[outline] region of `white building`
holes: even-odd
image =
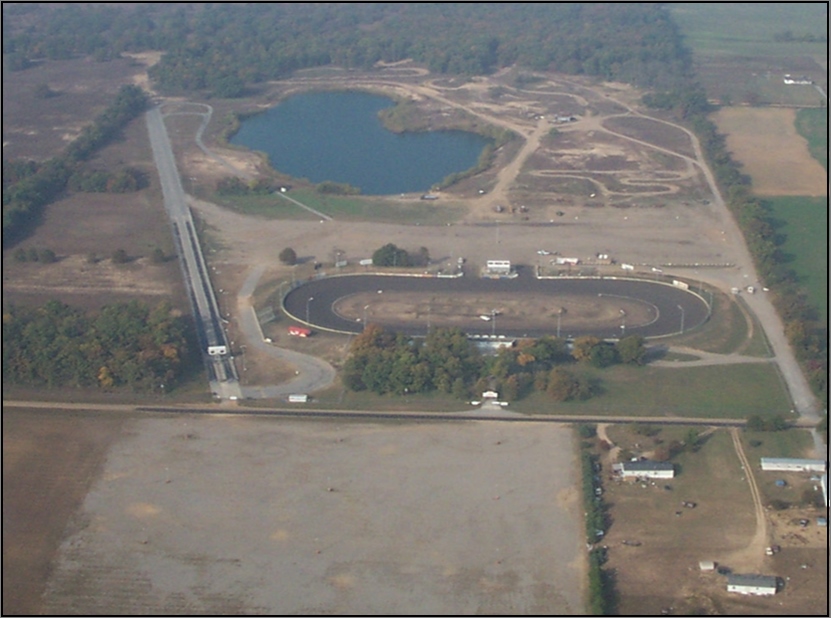
[[[507,275],[511,273],[511,264],[510,260],[488,260],[486,263],[486,269],[490,274],[501,275]]]
[[[732,574],[728,576],[727,591],[741,594],[761,596],[770,595],[774,595],[777,590],[777,578],[773,576],[755,575],[746,575]]]
[[[761,469],[764,471],[802,472],[814,471],[819,472],[826,472],[826,462],[822,460],[789,458],[763,458],[760,459],[761,463]]]
[[[665,479],[674,477],[674,468],[673,464],[666,462],[642,461],[636,461],[634,462],[625,462],[613,465],[613,470],[617,472],[624,478],[658,478]]]

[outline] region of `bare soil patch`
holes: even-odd
[[[810,156],[806,141],[795,129],[795,110],[779,108],[732,108],[722,109],[714,115],[719,131],[727,135],[727,145],[752,179],[754,193],[763,196],[799,195],[816,196],[827,195],[827,174],[820,164]]]
[[[553,426],[523,427],[499,423],[390,425],[358,423],[303,423],[235,417],[186,416],[132,419],[118,441],[110,442],[105,463],[67,529],[39,610],[47,614],[169,613],[250,614],[546,614],[571,615],[583,613],[584,550],[570,430]],[[40,488],[21,464],[16,470],[19,487]],[[76,466],[66,458],[64,470],[71,479]],[[57,524],[53,532],[62,537],[65,526]],[[21,436],[4,431],[4,441]]]
[[[665,123],[647,118],[632,116],[611,117],[603,122],[603,126],[611,130],[689,157],[695,157],[695,152],[690,137],[678,128],[670,126]]]
[[[366,294],[357,294],[346,297],[337,303],[333,310],[340,315],[358,321],[363,319],[363,309],[368,305],[367,322],[376,320],[385,324],[418,324],[442,327],[462,326],[479,317],[487,317],[489,321],[497,322],[501,328],[526,327],[530,329],[555,328],[559,320],[561,328],[578,330],[582,327],[588,325],[618,328],[624,315],[628,326],[644,325],[654,319],[654,313],[645,304],[629,299],[591,298],[584,296],[558,296],[556,306],[552,304],[551,296],[524,294],[521,299],[500,299],[496,307],[493,298],[481,298],[474,294],[458,293],[451,295],[436,295],[426,299],[424,295],[388,292],[381,296]]]
[[[124,419],[113,415],[86,413],[59,413],[9,409],[3,406],[3,615],[36,615],[42,612],[41,597],[53,568],[58,548],[86,494],[103,467],[109,447],[125,427]],[[84,519],[75,519],[74,526],[85,526]]]

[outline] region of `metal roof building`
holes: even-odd
[[[789,458],[768,458],[764,457],[760,459],[762,471],[794,471],[799,472],[810,471],[825,472],[826,468],[826,461],[822,460]]]
[[[674,468],[673,464],[665,462],[645,461],[630,462],[617,463],[613,469],[621,474],[622,477],[663,478],[674,478]]]
[[[757,595],[774,595],[777,590],[777,578],[773,576],[732,574],[728,576],[727,587],[728,592],[735,592],[740,594]]]

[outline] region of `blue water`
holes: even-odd
[[[475,166],[483,149],[490,140],[465,131],[444,131],[395,134],[385,129],[376,114],[395,103],[383,96],[357,92],[320,92],[293,96],[266,112],[243,121],[237,134],[231,139],[231,143],[267,153],[273,167],[283,173],[317,183],[327,180],[358,186],[365,195],[381,195],[426,191],[449,175]]]

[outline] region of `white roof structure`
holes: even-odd
[[[762,470],[769,471],[810,471],[825,472],[827,467],[827,462],[823,460],[790,458],[768,458],[764,457],[760,459]]]
[[[635,462],[624,462],[616,465],[615,469],[619,470],[623,477],[667,478],[674,478],[674,468],[673,464],[666,462],[644,461],[637,461]]]
[[[773,576],[732,574],[728,576],[727,588],[728,592],[735,592],[741,594],[746,594],[759,596],[776,594],[777,588],[777,578]]]

